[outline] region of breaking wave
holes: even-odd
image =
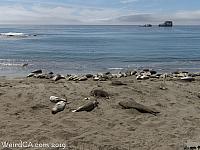
[[[0,33],[0,36],[3,37],[13,37],[24,38],[32,36],[36,36],[37,35],[33,35],[19,32],[8,32],[6,33]]]

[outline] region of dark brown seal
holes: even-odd
[[[105,91],[100,89],[95,89],[93,90],[92,90],[90,94],[92,95],[90,96],[100,97],[109,98],[109,96],[108,92]]]
[[[129,99],[131,100],[127,100],[121,101],[120,100],[119,105],[123,107],[121,108],[128,109],[135,109],[140,112],[143,113],[149,113],[155,115],[158,113],[159,113],[159,112],[147,106],[145,106],[136,102],[135,100]]]

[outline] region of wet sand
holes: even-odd
[[[60,144],[66,144],[65,149],[90,150],[102,149],[109,150],[175,150],[183,149],[183,145],[188,141],[200,142],[200,81],[198,77],[192,82],[186,82],[175,79],[166,79],[165,85],[167,89],[163,90],[159,88],[163,83],[163,79],[136,80],[135,76],[131,76],[124,78],[117,79],[128,85],[115,86],[111,85],[111,81],[94,81],[90,79],[86,81],[68,81],[64,79],[55,82],[55,81],[45,79],[23,78],[14,79],[0,78],[0,142],[8,141],[14,143],[25,142],[49,144],[40,148],[32,147],[28,149],[46,149],[59,150],[64,148],[60,145],[60,148],[52,148],[51,143]],[[99,107],[90,112],[80,112],[72,113],[71,111],[88,102],[84,98],[89,97],[93,99],[95,98],[89,95],[91,90],[98,87],[106,90],[110,95],[110,99],[98,98]],[[119,101],[130,99],[131,98],[143,105],[152,107],[161,112],[157,116],[146,113],[141,113],[133,109],[122,109],[118,104]],[[50,112],[54,104],[49,101],[49,97],[53,95],[64,98],[71,102],[63,111],[54,115]],[[9,148],[11,149],[26,149],[28,148],[17,148]],[[3,149],[2,142],[0,146]]]

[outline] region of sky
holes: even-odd
[[[158,24],[163,22],[166,20],[172,20],[174,24],[187,25],[200,25],[200,0],[0,0],[0,24],[53,24],[60,25],[58,24],[75,25],[105,25],[109,24],[126,25],[150,24]]]

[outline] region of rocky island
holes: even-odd
[[[160,27],[172,27],[173,26],[173,22],[171,21],[166,21],[162,24],[157,25]]]

